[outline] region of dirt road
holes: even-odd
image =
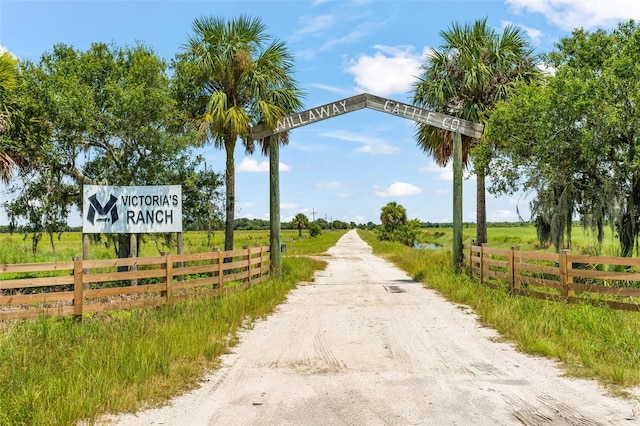
[[[127,425],[512,425],[561,425],[640,424],[638,403],[609,397],[595,382],[565,378],[552,361],[520,354],[510,345],[497,342],[497,333],[479,324],[470,309],[453,304],[415,282],[388,262],[372,255],[369,247],[351,230],[329,252],[327,269],[318,273],[314,282],[300,285],[272,315],[241,335],[241,342],[225,360],[221,369],[209,377],[200,389],[177,398],[164,408],[114,418],[116,424]]]

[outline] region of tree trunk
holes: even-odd
[[[235,169],[234,162],[235,138],[225,139],[226,163],[226,174],[225,178],[226,188],[226,211],[225,234],[225,243],[224,250],[226,251],[233,250],[234,229],[235,223],[234,210],[235,212]]]
[[[477,244],[480,245],[487,242],[487,233],[486,210],[485,174],[484,167],[479,170],[477,170],[477,211],[476,215],[477,229]]]

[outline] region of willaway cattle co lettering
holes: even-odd
[[[142,224],[174,224],[173,210],[165,208],[168,207],[177,207],[179,203],[178,195],[173,194],[171,195],[131,195],[121,196],[120,200],[124,206],[128,208],[126,212],[126,223],[135,225]]]
[[[443,117],[442,120],[437,119],[442,115],[430,111],[426,111],[420,108],[414,106],[393,101],[388,100],[384,103],[383,110],[385,112],[401,116],[405,118],[429,124],[437,125],[437,127],[453,131],[456,131],[460,129],[460,119],[448,116]]]
[[[347,100],[345,99],[334,103],[308,110],[303,113],[293,114],[286,117],[277,123],[275,129],[275,133],[281,132],[317,121],[347,113]]]
[[[441,113],[431,111],[415,106],[368,94],[361,94],[355,96],[307,110],[291,114],[278,121],[274,129],[269,129],[263,124],[259,124],[251,128],[251,137],[255,140],[262,139],[271,135],[288,131],[295,128],[365,108],[371,109],[440,128],[476,138],[481,138],[484,126]]]

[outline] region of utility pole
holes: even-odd
[[[316,213],[314,208],[312,208],[312,221],[315,222],[315,215]]]

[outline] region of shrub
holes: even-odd
[[[309,225],[309,232],[311,237],[315,237],[319,235],[320,235],[322,230],[319,224],[315,222],[314,222]]]

